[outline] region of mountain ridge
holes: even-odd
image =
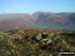
[[[37,12],[31,15],[30,14],[25,14],[24,13],[23,14],[22,13],[20,14],[20,13],[17,13],[17,14],[0,14],[0,30],[2,30],[3,31],[4,30],[4,31],[7,31],[7,29],[9,30],[11,27],[7,27],[9,24],[11,24],[11,26],[13,26],[12,28],[15,28],[16,29],[17,27],[22,27],[20,28],[21,29],[21,28],[39,28],[39,29],[42,28],[42,29],[71,30],[71,31],[75,31],[75,25],[74,24],[75,24],[75,13],[73,12],[54,13],[54,12]],[[14,21],[16,22],[16,25],[18,25],[18,26],[14,27]],[[7,20],[8,24],[5,23]],[[4,24],[4,26],[2,24]],[[22,25],[22,26],[19,25]],[[4,28],[7,28],[7,29]],[[2,29],[4,29],[2,30]],[[10,22],[10,23],[9,23]],[[12,30],[12,29],[11,29]]]

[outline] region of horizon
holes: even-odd
[[[8,14],[19,13],[23,13],[32,14],[36,12],[42,11],[43,12],[53,12],[57,13],[66,12],[75,12],[75,2],[74,4],[75,0],[43,0],[45,1],[39,0],[0,0],[0,8],[1,6],[0,10],[0,14]]]
[[[31,14],[32,13],[20,13],[22,12],[18,13],[20,12],[14,13],[0,13],[0,15],[3,14],[26,14],[33,15],[35,13],[75,13],[75,12],[49,12],[37,11],[39,12],[35,12]]]

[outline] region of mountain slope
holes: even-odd
[[[48,28],[60,30],[62,29],[69,30],[75,30],[75,24],[74,26],[75,22],[75,13],[56,13],[44,12],[46,13],[42,12],[38,12],[34,14],[33,14],[37,19],[38,20],[34,23],[37,25],[43,26],[40,28]]]
[[[28,28],[32,27],[32,25],[34,21],[33,19],[35,19],[33,17],[27,14],[3,14],[5,15],[0,15],[0,30],[5,31],[16,29]]]
[[[75,13],[63,12],[65,13],[60,13],[46,12],[37,12],[31,15],[27,14],[0,14],[0,30],[5,31],[16,29],[29,28],[36,28],[49,29],[62,30],[70,30],[75,31]]]

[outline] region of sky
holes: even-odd
[[[28,13],[32,14],[36,12],[57,12],[55,13],[64,12],[75,12],[75,0],[0,0],[0,14],[3,13]]]

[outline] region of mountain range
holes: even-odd
[[[33,14],[32,15],[20,13],[14,14],[0,14],[0,30],[3,31],[7,31],[17,29],[30,28],[44,29],[48,29],[61,30],[68,30],[75,31],[75,13],[67,12],[60,13],[48,12],[37,12]]]

